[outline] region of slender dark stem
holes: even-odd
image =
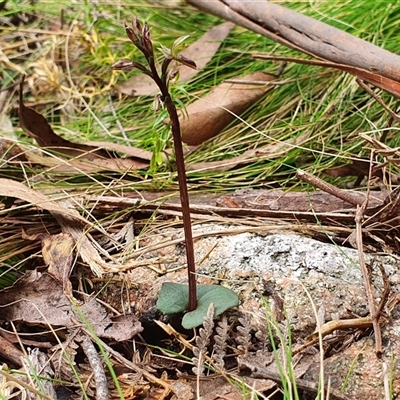
[[[187,261],[189,292],[189,298],[188,311],[192,311],[196,309],[197,305],[196,282],[195,267],[195,263],[192,232],[188,191],[187,186],[186,175],[181,137],[180,125],[175,105],[169,96],[164,97],[164,102],[170,117],[171,121],[176,160],[180,197],[182,208],[182,214],[185,238],[185,242]]]
[[[175,105],[170,96],[166,82],[161,79],[155,66],[154,62],[148,62],[152,72],[152,77],[160,89],[163,101],[170,117],[175,152],[180,198],[182,209],[182,215],[185,239],[185,244],[187,263],[189,294],[188,311],[192,311],[196,309],[197,305],[197,294],[195,268],[195,262],[193,240],[190,212],[189,198],[187,186],[186,174],[181,136],[180,124],[179,119]]]

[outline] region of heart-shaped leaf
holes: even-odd
[[[205,294],[198,297],[197,309],[184,315],[182,322],[182,326],[186,329],[194,328],[202,324],[205,316],[207,315],[207,311],[210,303],[214,303],[215,316],[218,316],[228,309],[237,306],[239,302],[238,296],[230,289],[217,285],[199,285],[202,286],[206,286],[207,290]]]
[[[170,282],[163,282],[161,290],[156,305],[159,310],[164,314],[174,314],[185,311],[188,305],[188,285],[179,284]]]
[[[183,317],[182,324],[183,328],[190,329],[196,327],[202,324],[210,303],[214,303],[215,313],[215,317],[221,314],[226,310],[239,304],[238,296],[230,289],[217,285],[197,285],[197,300],[198,302],[196,310],[189,312]],[[157,308],[164,314],[173,314],[185,311],[188,305],[188,285],[173,283],[169,282],[165,282],[162,286],[157,303]]]

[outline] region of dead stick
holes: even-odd
[[[362,226],[362,221],[364,217],[367,201],[365,201],[363,205],[357,207],[355,220],[356,226],[356,240],[358,252],[359,261],[361,269],[363,275],[364,283],[366,291],[370,314],[374,331],[375,337],[375,348],[376,354],[379,358],[382,353],[382,343],[381,332],[379,322],[379,316],[377,312],[375,301],[372,290],[372,287],[370,279],[370,275],[367,268],[363,249]]]
[[[216,15],[262,35],[284,45],[314,56],[338,63],[364,69],[372,73],[384,76],[396,81],[400,82],[400,57],[397,55],[327,24],[268,1],[236,0],[186,0],[186,2],[206,12]]]
[[[77,339],[80,343],[83,350],[88,360],[92,370],[94,376],[96,389],[96,400],[105,400],[109,399],[109,394],[107,378],[104,370],[103,363],[94,345],[90,339],[87,336],[83,335]]]
[[[312,175],[304,171],[299,169],[296,173],[296,177],[304,182],[308,183],[317,188],[338,198],[356,206],[361,206],[365,202],[366,198],[362,195],[343,190],[336,187],[328,183],[323,180]]]
[[[338,330],[357,329],[365,329],[371,327],[373,323],[371,317],[361,317],[361,318],[342,320],[333,320],[326,323],[318,330],[314,331],[310,336],[306,338],[306,342],[302,345],[292,351],[292,355],[298,354],[306,349],[311,346],[319,342],[319,336],[322,336],[322,338]]]

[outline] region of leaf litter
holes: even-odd
[[[76,325],[76,321],[82,319],[76,314],[75,309],[79,308],[87,321],[99,337],[106,337],[113,340],[122,341],[130,339],[141,330],[140,324],[133,314],[126,316],[118,316],[113,320],[109,318],[104,307],[97,302],[96,298],[89,298],[82,304],[74,300],[71,283],[69,279],[75,261],[75,242],[71,234],[61,233],[57,235],[43,234],[25,237],[30,240],[40,240],[42,247],[42,256],[47,270],[42,272],[38,269],[26,273],[11,287],[0,292],[0,303],[2,307],[2,317],[9,321],[21,321],[31,324],[47,324],[51,326],[63,326],[70,329]]]
[[[107,254],[106,250],[102,249],[102,254],[108,255],[109,262],[105,263],[99,254],[100,247],[87,232],[87,226],[96,227],[89,221],[80,215],[75,208],[74,204],[67,200],[61,202],[53,201],[47,196],[38,191],[29,188],[19,182],[12,180],[0,178],[0,195],[9,198],[18,198],[36,207],[50,212],[61,226],[64,233],[72,237],[76,244],[77,251],[83,261],[87,263],[95,275],[100,276],[106,271],[115,270],[117,267],[110,256]],[[104,233],[104,231],[101,227],[97,227],[100,231]],[[25,238],[29,238],[28,234]]]
[[[10,215],[26,208],[37,208],[50,212],[58,222],[63,232],[56,234],[47,233],[31,234],[28,226],[22,236],[25,240],[42,243],[42,264],[25,273],[13,286],[0,292],[1,320],[12,326],[27,326],[29,330],[51,341],[65,339],[52,349],[53,356],[59,360],[52,364],[57,371],[49,377],[60,376],[60,371],[66,372],[62,377],[73,385],[77,384],[75,368],[78,368],[82,380],[93,381],[91,376],[94,372],[97,386],[99,382],[92,360],[97,358],[97,351],[90,342],[94,339],[88,331],[89,326],[98,338],[114,342],[126,342],[142,331],[142,327],[136,316],[131,313],[125,315],[112,312],[97,300],[95,296],[84,296],[72,290],[70,275],[77,262],[83,261],[84,265],[90,267],[94,275],[103,276],[113,265],[107,252],[92,239],[89,232],[93,230],[104,233],[103,228],[92,223],[78,213],[75,204],[65,199],[65,193],[51,193],[53,197],[62,198],[62,202],[11,179],[0,179],[0,196],[19,199],[9,207],[5,206],[0,212]],[[20,99],[19,116],[22,129],[39,144],[43,151],[37,152],[19,144],[15,146],[12,140],[7,142],[18,152],[13,161],[29,163],[48,167],[47,173],[62,171],[73,174],[77,172],[90,173],[107,170],[123,172],[140,168],[148,168],[151,155],[142,150],[104,143],[79,144],[67,140],[57,135],[42,115],[25,105],[22,98],[22,80],[20,88]],[[137,367],[118,354],[113,354],[115,358],[141,376],[146,377],[145,385],[138,384],[141,390],[140,395],[161,400],[166,397],[165,391],[155,387],[147,391],[142,389],[148,382],[152,382],[171,391],[165,373],[160,380],[147,372],[144,366]],[[101,398],[100,386],[94,387],[90,382],[83,390],[91,397]],[[111,150],[139,159],[133,160],[118,158]],[[79,362],[82,350],[91,363]],[[99,252],[107,259],[107,264],[100,257]],[[18,333],[15,338],[23,341]],[[42,225],[42,232],[48,227]],[[132,398],[138,397],[134,393]]]

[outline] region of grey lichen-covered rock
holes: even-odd
[[[194,227],[195,245],[199,283],[219,283],[236,291],[242,302],[241,310],[251,314],[255,332],[265,323],[265,308],[262,299],[263,293],[273,309],[280,306],[266,292],[266,284],[283,302],[283,307],[295,342],[300,343],[316,329],[315,308],[322,323],[334,319],[344,319],[362,317],[369,315],[365,288],[356,250],[318,241],[300,234],[283,231],[252,233],[247,232],[245,227],[236,228],[211,225],[199,225]],[[373,339],[365,337],[365,329],[359,338],[342,331],[342,349],[324,361],[325,377],[329,377],[334,388],[339,390],[346,380],[355,379],[356,384],[346,386],[344,391],[355,399],[384,398],[384,379],[383,362],[392,367],[391,375],[393,392],[400,393],[400,378],[397,366],[400,362],[400,345],[398,323],[400,316],[396,306],[389,316],[383,330],[384,352],[381,360],[376,358]],[[148,291],[147,299],[143,304],[133,304],[139,312],[154,303],[163,281],[186,282],[186,270],[174,270],[185,263],[184,246],[168,246],[168,255],[162,250],[149,251],[147,256],[174,259],[169,263],[164,263],[161,268],[165,274],[161,276],[145,267],[135,269],[132,273],[132,284],[145,284]],[[397,293],[400,288],[399,260],[393,256],[367,255],[366,260],[371,269],[375,299],[379,301],[383,291],[383,281],[378,265],[382,265],[389,277],[391,293]],[[170,237],[183,237],[180,229],[162,230],[158,239],[152,238],[154,242]],[[308,379],[318,381],[319,367],[317,363],[304,375]],[[336,334],[332,334],[326,340],[334,342]]]

